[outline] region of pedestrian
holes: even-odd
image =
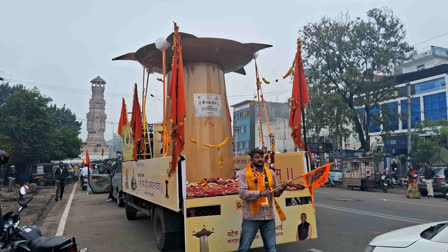
[[[434,197],[433,186],[433,181],[434,173],[428,161],[425,161],[424,166],[424,176],[426,183],[428,195],[427,194],[428,198],[432,198]]]
[[[276,229],[273,202],[273,197],[279,197],[287,187],[286,183],[277,188],[278,184],[275,176],[275,172],[271,171],[264,163],[264,153],[260,148],[256,148],[250,151],[251,162],[246,168],[240,171],[239,176],[239,197],[243,200],[242,225],[242,229],[238,251],[248,251],[259,229],[262,238],[265,250],[269,252],[276,252]],[[275,188],[278,190],[273,190]]]
[[[84,181],[84,178],[87,178],[88,176],[88,164],[86,164],[81,170],[81,176],[80,181],[81,179],[81,186]]]
[[[409,170],[407,176],[408,174],[408,186],[407,197],[410,198],[420,198],[420,194],[418,189],[417,180],[418,179],[417,172],[413,164],[410,164]]]
[[[0,163],[0,192],[5,181],[7,170],[6,166],[5,165]]]
[[[13,191],[12,189],[15,183],[16,174],[16,170],[14,165],[11,165],[8,170],[8,192],[12,192]]]
[[[112,164],[109,164],[108,169],[108,174],[110,174],[110,177],[112,181],[112,177],[113,178],[115,174],[115,170],[113,168]],[[113,191],[112,182],[111,184],[108,197],[106,200],[108,202],[112,201],[113,199]]]
[[[55,201],[58,201],[58,196],[60,200],[62,200],[64,191],[65,183],[66,180],[68,176],[68,170],[66,166],[65,167],[63,162],[59,162],[59,166],[55,169],[55,176],[56,192]]]

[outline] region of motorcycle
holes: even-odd
[[[87,190],[88,182],[88,178],[86,177],[84,178],[83,176],[81,187],[83,191],[86,191]]]
[[[375,176],[375,180],[376,188],[378,189],[382,189],[384,193],[386,193],[388,192],[389,182],[388,184],[388,179],[386,174],[382,174],[376,173]]]
[[[2,252],[19,252],[23,251],[36,252],[77,252],[77,245],[74,237],[70,238],[61,236],[55,237],[47,237],[43,236],[40,230],[37,226],[28,226],[20,227],[20,216],[23,211],[33,199],[33,196],[23,202],[21,200],[28,190],[28,186],[25,185],[20,188],[20,196],[18,201],[19,207],[15,212],[9,212],[2,216],[0,208],[0,228],[0,248]]]
[[[397,173],[397,169],[395,168],[394,170],[393,168],[389,176],[389,183],[391,186],[392,188],[392,185],[396,185],[400,187],[404,186],[403,185],[403,182],[401,178],[399,177]]]

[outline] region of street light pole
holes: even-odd
[[[407,146],[407,166],[406,171],[407,171],[411,163],[411,157],[410,159],[412,145],[411,140],[411,85],[409,82],[407,85],[407,108],[408,112],[407,119],[407,132],[408,136],[407,141],[408,141]]]

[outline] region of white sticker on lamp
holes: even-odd
[[[222,96],[218,94],[197,93],[199,94],[194,94],[194,101],[195,117],[222,117]]]

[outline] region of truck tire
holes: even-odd
[[[128,220],[135,220],[137,215],[137,209],[127,204],[128,202],[132,202],[132,196],[128,194],[126,197],[126,216]]]
[[[124,207],[125,205],[125,203],[123,199],[123,194],[120,192],[118,192],[116,198],[117,206],[120,207]]]
[[[158,249],[162,251],[169,250],[178,249],[183,246],[183,234],[182,230],[183,220],[180,215],[165,209],[161,207],[156,207],[154,210],[154,215],[152,221],[154,237],[155,242]]]

